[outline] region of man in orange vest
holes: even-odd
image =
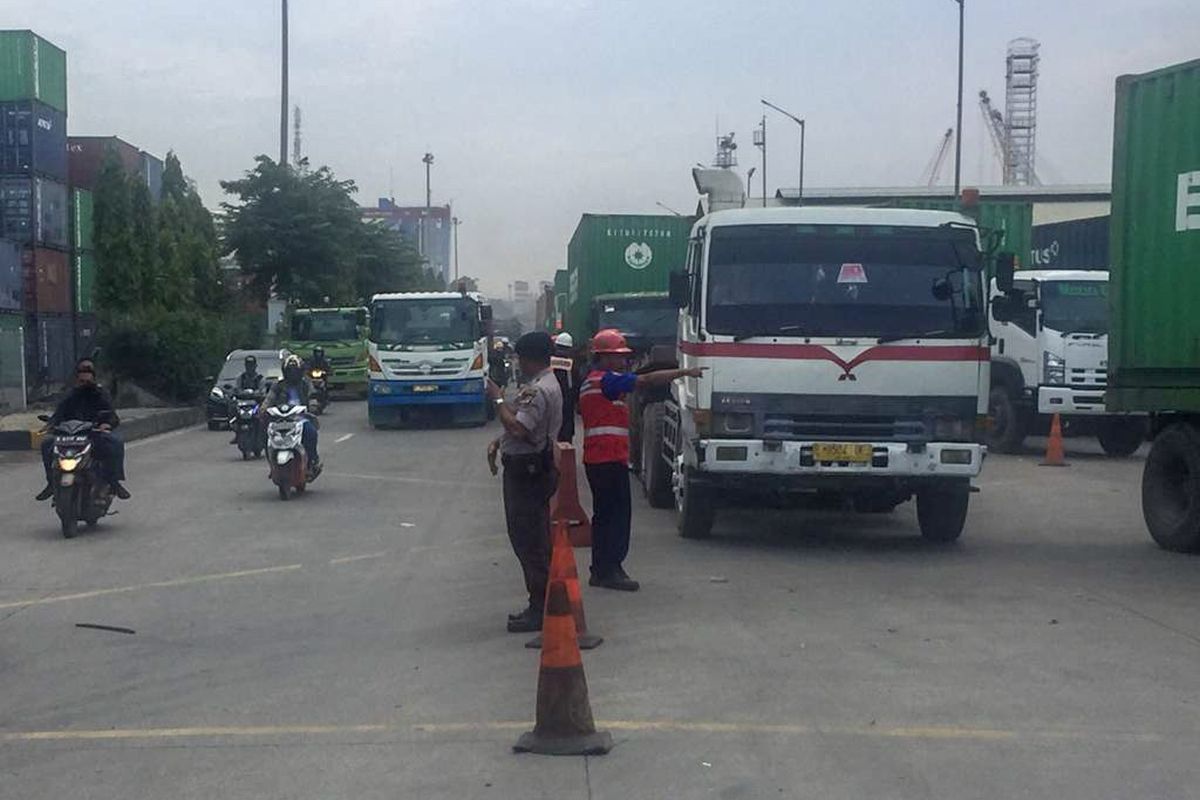
[[[591,586],[634,592],[640,587],[622,568],[629,549],[631,521],[631,495],[628,471],[629,449],[629,411],[624,398],[639,388],[666,385],[681,377],[701,377],[703,368],[661,370],[640,374],[626,372],[628,357],[632,352],[621,333],[613,328],[597,332],[590,343],[595,362],[580,386],[579,407],[584,429],[583,463],[593,498]]]

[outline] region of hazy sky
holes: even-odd
[[[291,98],[303,111],[304,153],[360,186],[359,201],[371,206],[393,183],[398,203],[423,203],[423,152],[434,151],[434,203],[453,200],[461,225],[461,270],[482,277],[485,289],[499,293],[512,278],[549,278],[565,261],[566,244],[581,212],[656,212],[656,200],[684,212],[696,206],[689,167],[714,155],[714,125],[739,133],[743,169],[759,161],[750,140],[763,96],[808,118],[806,184],[811,187],[916,184],[954,112],[957,13],[953,0],[363,0],[291,0]],[[116,134],[154,153],[175,149],[212,208],[223,198],[218,182],[247,170],[255,154],[278,152],[279,0],[42,0],[0,3],[0,28],[32,28],[69,51],[69,130],[75,134]],[[974,99],[986,87],[1003,109],[1005,42],[1019,35],[1042,41],[1038,166],[1046,182],[1108,182],[1114,77],[1200,56],[1200,3],[1195,0],[968,0],[963,165],[965,182],[995,183],[997,172]],[[768,186],[795,186],[797,127],[777,116],[769,118]]]

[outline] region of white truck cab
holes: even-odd
[[[1108,272],[1103,270],[1021,270],[1015,274],[1009,312],[997,320],[997,304],[990,313],[992,377],[989,402],[990,420],[988,447],[999,452],[1019,452],[1028,433],[1046,431],[1052,416],[1059,413],[1066,433],[1078,435],[1096,434],[1106,453],[1122,457],[1133,453],[1145,438],[1145,418],[1110,414],[1105,410],[1108,352]]]
[[[915,495],[922,536],[934,541],[955,541],[964,527],[972,479],[979,474],[986,450],[981,441],[990,378],[985,284],[978,232],[973,220],[956,213],[918,210],[849,208],[719,210],[700,219],[693,228],[685,272],[672,275],[671,295],[681,307],[678,350],[682,367],[707,367],[702,377],[677,380],[664,410],[663,451],[672,479],[681,535],[691,538],[709,534],[717,508],[746,501],[814,505],[847,504],[861,511],[886,512]]]

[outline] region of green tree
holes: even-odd
[[[218,312],[226,307],[227,300],[219,264],[220,248],[216,226],[212,215],[204,206],[193,184],[185,177],[179,159],[170,151],[165,160],[162,195],[159,211],[160,223],[160,258],[164,259],[162,270],[182,287],[177,294],[204,309]]]
[[[133,224],[133,201],[129,178],[115,153],[111,152],[106,157],[98,174],[94,195],[94,235],[97,265],[97,304],[102,311],[121,311],[137,306],[141,299],[140,278]]]

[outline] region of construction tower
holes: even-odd
[[[1039,67],[1039,42],[1030,38],[1019,38],[1009,41],[1006,62],[1006,99],[1004,121],[1006,133],[1003,183],[1007,185],[1037,185],[1035,166],[1036,148],[1037,86]]]

